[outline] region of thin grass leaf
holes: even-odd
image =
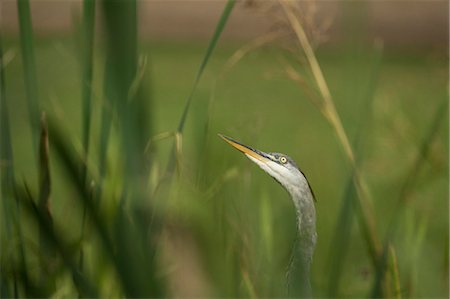
[[[43,216],[50,225],[53,225],[53,221],[50,210],[50,201],[51,183],[49,161],[49,153],[48,130],[45,113],[43,113],[41,117],[41,132],[39,146],[39,189],[38,204],[37,206]],[[52,246],[48,243],[45,237],[44,237],[46,233],[42,231],[43,227],[40,227],[39,232],[39,245],[41,256],[41,284],[50,288],[54,291],[55,285],[50,276],[55,270],[53,266],[55,257],[55,253]]]
[[[147,69],[147,65],[148,61],[147,56],[142,56],[140,60],[139,58],[139,63],[137,73],[128,91],[128,95],[127,97],[128,101],[131,101],[136,98],[139,94],[140,89],[142,85],[143,80],[145,76],[145,73]]]
[[[196,75],[192,88],[186,99],[182,115],[181,116],[175,136],[176,137],[170,153],[169,154],[169,159],[164,174],[158,182],[153,193],[153,197],[160,197],[164,199],[159,201],[162,206],[157,210],[162,211],[163,218],[165,216],[164,210],[167,206],[167,198],[173,173],[176,165],[180,165],[180,157],[182,134],[193,97],[199,82],[219,39],[231,13],[235,4],[235,0],[228,0],[223,10],[207,49]],[[161,221],[154,221],[156,214],[153,212],[151,216],[150,227],[155,232],[161,231],[162,227],[162,224],[166,221],[162,218]]]
[[[140,84],[145,64],[139,70],[138,63],[137,16],[137,1],[123,1],[103,0],[102,4],[107,40],[107,54],[112,71],[111,76],[112,84],[107,86],[113,90],[110,91],[117,109],[119,133],[123,155],[124,183],[122,200],[128,199],[132,202],[142,202],[147,200],[148,195],[145,191],[145,178],[150,162],[144,151],[146,142],[150,135],[150,118],[148,106],[152,101],[144,91],[142,84]]]
[[[414,186],[417,177],[427,158],[431,146],[438,133],[444,119],[448,112],[447,106],[448,102],[446,98],[438,106],[432,118],[431,124],[425,135],[422,139],[422,142],[419,146],[419,150],[415,160],[414,161],[401,189],[400,195],[396,203],[392,217],[390,220],[384,243],[381,259],[377,265],[372,292],[372,297],[378,297],[382,295],[382,288],[386,273],[389,253],[389,245],[396,233],[401,219],[402,219],[402,213]]]
[[[120,274],[115,256],[113,243],[109,235],[108,230],[103,219],[98,210],[98,204],[94,203],[91,197],[91,190],[86,186],[84,176],[82,173],[82,167],[80,167],[84,162],[81,157],[76,157],[73,150],[70,147],[65,140],[64,136],[58,127],[51,121],[49,121],[49,138],[52,149],[58,158],[69,182],[77,193],[77,198],[79,199],[80,207],[86,215],[91,221],[92,226],[91,228],[99,236],[103,251],[102,251],[108,259],[114,265],[116,272]],[[81,268],[79,266],[80,260],[76,266],[79,272]],[[88,172],[87,178],[91,177]]]
[[[145,182],[148,181],[144,177],[149,162],[146,158],[145,141],[150,134],[149,124],[151,120],[148,110],[149,99],[143,91],[142,84],[146,68],[146,60],[143,60],[138,69],[137,52],[137,5],[135,1],[127,1],[121,2],[104,0],[102,4],[105,20],[105,26],[108,40],[107,49],[108,72],[105,83],[105,93],[114,108],[113,113],[116,113],[123,159],[124,178],[124,187],[114,229],[114,246],[116,250],[113,263],[116,269],[124,292],[127,297],[162,297],[162,286],[160,280],[156,276],[157,271],[154,259],[154,251],[153,232],[148,230],[149,224],[134,222],[139,220],[137,215],[132,216],[133,222],[129,222],[129,216],[125,211],[125,199],[129,200],[131,204],[127,208],[127,213],[132,213],[136,204],[141,208],[142,203],[148,202],[148,195],[145,191]],[[107,137],[110,122],[107,116],[102,124],[102,135]],[[104,167],[100,173],[104,176]],[[104,146],[100,152],[106,151]]]
[[[83,179],[87,185],[87,171],[89,155],[91,119],[92,107],[92,96],[93,74],[93,55],[94,43],[95,21],[95,0],[83,0],[83,22],[82,63],[82,77],[81,75],[82,86],[82,144],[85,162],[83,165]],[[85,218],[86,212],[84,207],[81,225],[81,232],[80,243],[82,244],[84,236]],[[81,245],[78,265],[81,270],[83,266],[83,259],[84,255],[83,248]]]
[[[21,288],[24,295],[23,297],[30,298],[45,298],[51,296],[51,294],[44,289],[40,284],[33,282],[31,278],[28,275],[26,269],[19,269],[15,271],[14,276],[17,280],[21,282]],[[15,285],[16,289],[15,293],[17,294],[18,292],[17,287],[19,286]],[[14,298],[20,298],[22,297],[14,296]]]
[[[392,279],[392,284],[394,288],[394,297],[397,299],[401,299],[401,287],[399,273],[397,258],[396,252],[393,246],[389,246],[390,264],[389,263],[390,272]]]
[[[123,148],[125,156],[126,178],[134,173],[134,166],[129,157],[135,149],[136,144],[135,135],[132,130],[133,126],[132,117],[133,109],[129,103],[135,101],[129,98],[130,89],[135,79],[137,70],[136,2],[130,1],[116,2],[118,1],[103,0],[102,5],[106,31],[107,45],[106,51],[108,56],[107,61],[110,66],[110,77],[108,77],[111,83],[105,86],[110,90],[109,95],[115,104],[119,122],[122,140],[124,144]]]
[[[155,258],[156,248],[152,243],[153,241],[148,236],[153,236],[153,232],[148,230],[151,212],[144,207],[136,207],[127,214],[122,207],[118,212],[115,222],[115,235],[116,261],[124,290],[128,297],[132,298],[147,297],[162,297],[164,287],[162,279],[157,274],[157,267]]]
[[[177,132],[162,132],[157,134],[148,140],[148,142],[147,142],[144,150],[147,152],[150,150],[154,143],[167,139],[172,138],[176,138]]]
[[[404,206],[408,201],[415,184],[418,176],[429,154],[430,149],[432,144],[436,137],[448,112],[448,107],[447,109],[448,102],[445,98],[436,109],[436,111],[432,119],[431,125],[422,140],[422,142],[419,146],[419,150],[415,160],[407,176],[403,185],[395,208],[395,212],[393,218],[391,222],[394,226],[390,225],[391,230],[395,228],[397,224],[395,222],[399,213],[400,213]]]
[[[85,208],[86,215],[91,221],[92,225],[92,230],[97,233],[100,238],[101,244],[105,254],[114,267],[123,289],[127,297],[158,297],[162,294],[160,289],[161,285],[160,281],[154,276],[156,272],[152,253],[154,245],[150,242],[143,242],[149,240],[148,235],[152,236],[153,234],[145,228],[149,227],[149,223],[144,223],[146,219],[150,219],[144,207],[138,207],[136,214],[132,214],[133,223],[130,223],[128,217],[125,213],[123,206],[118,207],[115,230],[115,239],[111,238],[106,227],[106,222],[101,215],[97,205],[91,200],[90,191],[85,185],[79,167],[83,162],[81,158],[75,156],[65,140],[62,133],[50,121],[49,125],[50,137],[53,150],[60,160],[69,181],[77,192],[77,196],[80,200],[81,208]],[[130,254],[133,254],[134,249],[139,250],[140,254],[132,259]],[[140,280],[145,279],[145,284]],[[138,270],[137,266],[143,267]],[[155,223],[159,223],[156,218]],[[134,240],[134,244],[130,242]]]
[[[3,217],[6,228],[6,235],[8,239],[18,243],[18,259],[20,266],[26,277],[28,277],[28,272],[22,230],[22,223],[20,220],[21,210],[14,191],[14,172],[12,143],[10,131],[10,126],[8,108],[6,97],[6,90],[5,67],[4,61],[1,61],[0,68],[0,189],[0,193],[2,197],[3,211]],[[16,299],[20,297],[18,285],[20,281],[15,274],[12,279],[13,288],[12,293]],[[0,36],[0,57],[3,58],[2,36]],[[12,259],[15,257],[6,257]]]
[[[5,71],[3,60],[0,66],[0,142],[0,173],[1,179],[0,184],[2,199],[4,217],[3,217],[8,239],[12,234],[13,221],[12,217],[14,209],[12,203],[12,189],[14,177],[13,158],[13,154],[11,142],[8,108],[6,100]],[[2,59],[3,55],[2,40],[0,35],[0,56]]]
[[[16,50],[12,49],[8,49],[4,54],[3,52],[1,57],[0,55],[1,64],[3,68],[7,68],[6,67],[11,61],[13,61],[17,54]]]
[[[102,192],[104,179],[106,174],[107,156],[108,152],[107,152],[109,141],[112,124],[113,114],[115,110],[115,104],[113,100],[113,89],[109,85],[113,84],[111,76],[112,71],[110,63],[106,61],[104,77],[104,86],[103,86],[105,97],[104,95],[103,102],[101,112],[101,118],[99,148],[98,164],[99,176],[99,182],[96,196],[97,200],[97,204],[99,204],[102,197]]]
[[[221,35],[235,4],[235,0],[228,0],[224,8],[220,18],[216,26],[214,33],[209,42],[209,44],[199,68],[195,77],[193,85],[189,94],[185,101],[184,108],[178,125],[177,132],[182,134],[194,94],[197,88],[199,82],[213,52]],[[176,154],[175,143],[171,152],[168,164],[166,170],[166,177],[170,177],[173,173],[176,163]]]
[[[334,239],[331,245],[329,258],[331,267],[328,283],[328,296],[331,298],[339,297],[339,286],[343,273],[347,250],[349,246],[351,229],[353,224],[354,208],[352,204],[356,201],[356,197],[358,196],[355,184],[355,173],[353,170],[346,184],[346,188],[341,201],[341,207],[338,220],[335,229]],[[369,75],[367,80],[368,84],[363,100],[365,109],[361,112],[357,132],[352,143],[352,147],[355,148],[356,167],[358,168],[364,158],[363,146],[371,120],[371,114],[373,102],[379,74],[379,68],[381,64],[382,54],[382,48],[380,44],[375,44],[374,53],[371,59],[372,63]]]
[[[82,270],[83,272],[84,259],[84,255],[83,244],[85,236],[85,231],[86,227],[87,217],[86,207],[83,207],[82,220],[81,219],[80,248],[80,253],[78,262],[78,266],[81,272]],[[89,201],[93,201],[94,200],[95,184],[92,182],[90,189],[91,192],[88,194],[90,195],[88,199]]]
[[[339,297],[339,288],[342,277],[343,268],[347,251],[349,246],[349,237],[353,223],[354,210],[353,209],[352,203],[357,194],[353,182],[354,178],[352,173],[347,182],[345,191],[343,194],[342,202],[337,222],[335,228],[335,232],[333,240],[330,244],[329,256],[330,270],[328,280],[328,297],[333,298]]]
[[[13,293],[10,287],[10,285],[6,279],[6,275],[2,274],[0,278],[0,294],[1,298],[11,298],[13,297]]]
[[[39,147],[39,197],[38,204],[39,208],[43,213],[48,215],[50,221],[51,221],[51,217],[49,208],[50,204],[50,199],[51,183],[49,161],[49,153],[48,132],[48,128],[45,113],[43,113],[41,119],[41,131]]]
[[[73,149],[69,146],[65,140],[64,135],[60,130],[59,127],[50,120],[48,125],[49,129],[49,140],[53,152],[59,160],[67,180],[72,186],[76,193],[76,196],[79,201],[80,207],[92,224],[91,230],[98,235],[103,249],[102,252],[110,262],[111,261],[117,272],[117,266],[115,262],[114,246],[104,221],[98,209],[98,205],[92,200],[90,195],[91,193],[90,189],[86,186],[81,166],[84,162],[82,158],[75,155]],[[88,172],[87,178],[91,177]],[[80,261],[78,261],[77,268],[80,262]]]
[[[98,206],[90,199],[90,188],[87,187],[84,181],[80,166],[84,163],[83,159],[80,157],[76,157],[72,148],[66,142],[63,134],[53,122],[50,119],[48,123],[49,133],[49,140],[52,147],[52,150],[60,161],[62,167],[67,177],[68,181],[73,187],[80,202],[82,208],[86,206],[86,213],[93,223],[95,231],[99,234],[103,247],[104,245],[105,250],[109,257],[114,257],[112,244],[103,220],[98,210]],[[88,178],[92,177],[88,173]]]
[[[158,202],[160,205],[159,209],[164,216],[164,210],[167,206],[167,197],[170,189],[171,181],[176,166],[181,164],[180,156],[182,133],[192,100],[194,94],[198,84],[221,35],[235,4],[235,0],[228,0],[223,10],[212,37],[211,38],[207,49],[197,72],[191,91],[186,99],[183,112],[180,119],[174,141],[164,173],[159,180],[153,192],[153,197],[165,199]],[[154,231],[159,231],[162,227],[156,227],[152,220],[151,226]],[[150,217],[155,218],[154,214]],[[163,219],[160,223],[164,223]]]
[[[241,272],[244,282],[245,287],[247,291],[248,297],[249,298],[258,298],[255,288],[250,278],[247,270],[242,268],[241,271]]]
[[[209,43],[208,47],[198,70],[190,93],[185,102],[185,106],[178,127],[178,132],[182,133],[189,110],[193,96],[206,66],[209,61],[209,59],[213,52],[221,35],[235,4],[235,0],[228,0],[225,6],[221,16],[219,20],[213,35]]]
[[[74,284],[81,295],[81,296],[92,297],[97,297],[98,295],[95,288],[86,278],[83,274],[78,271],[78,268],[76,263],[70,254],[68,249],[68,245],[57,235],[53,228],[53,226],[47,215],[41,211],[39,207],[34,202],[34,200],[27,186],[22,187],[17,185],[15,187],[17,196],[26,213],[36,222],[41,232],[43,232],[47,242],[59,254],[66,267],[70,270]]]
[[[231,69],[249,53],[261,47],[270,43],[283,36],[284,34],[280,32],[275,31],[256,38],[252,40],[234,52],[232,56],[227,60],[219,76],[219,77],[223,77],[225,73],[229,72]]]
[[[219,80],[225,77],[226,74],[231,71],[232,68],[249,53],[279,38],[282,34],[279,32],[272,32],[254,39],[237,50],[233,54],[226,62],[219,74],[215,79],[212,85],[211,92],[208,102],[207,113],[202,136],[200,142],[196,142],[199,146],[198,155],[199,167],[197,173],[197,180],[196,178],[197,185],[200,185],[208,164],[208,156],[206,155],[208,148],[209,133],[212,121],[213,109],[216,96],[216,90]]]
[[[83,0],[83,28],[82,57],[82,74],[81,78],[82,84],[82,142],[86,163],[89,155],[89,140],[91,123],[92,97],[93,71],[93,53],[94,43],[95,21],[95,0]],[[87,166],[84,166],[84,170],[83,172],[86,179],[86,170]]]
[[[1,233],[2,243],[4,237],[11,241],[13,235],[14,219],[17,218],[17,210],[13,201],[12,187],[14,178],[13,157],[9,124],[9,118],[6,100],[5,71],[5,66],[3,58],[2,36],[0,36],[0,121],[0,192],[2,200],[2,220]],[[9,276],[2,274],[0,283],[1,297],[17,297],[18,295],[11,286],[16,284],[16,278],[14,277],[8,280],[5,278]],[[1,267],[3,270],[4,266],[2,254]]]
[[[37,79],[35,57],[34,51],[33,34],[32,21],[31,17],[29,0],[17,0],[18,15],[20,30],[21,52],[22,52],[23,66],[25,84],[26,96],[28,107],[32,137],[34,153],[38,153],[39,120],[39,100]]]
[[[233,67],[249,53],[273,41],[282,35],[278,32],[272,32],[268,34],[254,39],[237,50],[226,62],[219,74],[215,79],[212,85],[210,96],[208,101],[207,114],[203,131],[203,135],[200,142],[198,142],[199,146],[198,155],[199,167],[197,173],[197,180],[196,178],[197,185],[200,185],[206,171],[206,168],[208,164],[208,155],[206,155],[208,148],[209,133],[212,121],[213,109],[216,96],[216,92],[218,81],[224,77]]]
[[[319,91],[323,100],[319,109],[323,115],[331,125],[334,130],[343,149],[355,173],[353,177],[355,186],[358,192],[357,201],[357,213],[365,240],[368,246],[368,250],[374,267],[376,267],[379,254],[382,250],[376,229],[375,220],[369,198],[369,193],[368,188],[357,167],[354,153],[347,135],[341,121],[322,71],[308,38],[300,22],[297,18],[292,7],[292,3],[284,0],[278,0],[288,20],[302,48]]]
[[[411,248],[413,248],[411,255],[411,261],[413,261],[411,266],[411,270],[408,274],[409,278],[409,283],[410,287],[406,296],[413,299],[416,295],[414,291],[417,289],[417,284],[419,272],[418,269],[418,261],[424,247],[424,243],[426,235],[428,228],[428,219],[424,217],[414,228],[415,234],[411,243]]]

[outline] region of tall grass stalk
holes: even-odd
[[[103,194],[102,190],[103,190],[104,179],[106,175],[107,158],[108,152],[108,148],[112,124],[113,115],[116,106],[113,100],[113,87],[112,89],[113,82],[111,78],[112,69],[107,57],[103,78],[103,88],[104,94],[101,107],[100,126],[100,134],[98,148],[99,148],[98,155],[98,162],[99,182],[98,182],[96,195],[97,199],[97,203],[99,204]]]
[[[145,186],[147,171],[151,164],[144,152],[146,142],[151,134],[151,116],[148,109],[152,99],[143,92],[142,84],[138,86],[140,74],[138,63],[137,20],[137,1],[124,1],[120,2],[108,0],[103,0],[102,7],[105,24],[107,45],[106,43],[107,60],[111,65],[111,71],[108,75],[111,81],[105,86],[110,90],[107,95],[112,97],[116,109],[119,131],[123,153],[124,185],[124,194],[122,198],[142,201],[148,196],[145,192]]]
[[[151,116],[148,107],[152,99],[143,92],[142,81],[143,70],[138,68],[137,11],[137,1],[123,1],[103,0],[101,5],[105,24],[107,62],[108,63],[105,84],[105,93],[114,108],[105,120],[104,125],[110,124],[111,114],[116,116],[120,147],[123,187],[119,196],[119,204],[113,227],[112,240],[115,251],[111,256],[126,297],[159,297],[163,295],[163,288],[162,279],[157,276],[157,267],[155,259],[156,243],[154,239],[155,235],[148,221],[152,212],[146,186],[148,180],[147,171],[152,162],[146,159],[145,142],[150,135],[150,126]],[[102,125],[103,133],[109,134],[110,128]]]
[[[339,293],[339,286],[343,275],[344,265],[351,238],[350,237],[351,230],[353,223],[354,210],[352,205],[355,201],[355,197],[357,197],[357,191],[354,182],[355,173],[353,169],[346,184],[346,188],[342,198],[340,211],[336,225],[333,241],[331,243],[329,261],[330,259],[330,267],[328,287],[328,296],[331,298],[342,296]],[[362,99],[364,108],[360,115],[358,129],[351,146],[355,149],[355,164],[358,169],[364,158],[363,145],[365,141],[370,124],[372,119],[371,114],[379,72],[379,68],[381,64],[382,54],[382,45],[375,42],[373,54],[369,59],[372,61],[369,72],[370,72],[367,80],[368,84]]]
[[[128,99],[129,90],[136,75],[137,67],[137,37],[136,2],[132,1],[120,2],[105,0],[102,3],[102,7],[106,32],[107,45],[106,43],[107,61],[111,65],[110,74],[111,84],[106,87],[111,89],[108,95],[112,96],[116,106],[120,132],[123,143],[122,148],[124,151],[124,167],[126,181],[125,184],[131,183],[135,179],[134,174],[136,170],[138,157],[133,156],[137,154],[136,141],[137,136],[133,126],[135,123],[131,116],[134,111],[133,106],[134,100]],[[139,163],[143,163],[141,159]]]
[[[235,4],[235,0],[228,0],[223,10],[220,18],[217,24],[201,63],[195,77],[191,90],[186,99],[182,114],[177,128],[177,133],[182,134],[191,104],[193,97],[201,78],[204,71],[214,50],[231,13]],[[166,178],[171,177],[175,168],[176,163],[176,156],[175,143],[171,152],[171,156],[168,163],[166,170]]]
[[[82,39],[82,60],[81,64],[82,70],[81,80],[82,84],[81,88],[82,92],[82,143],[86,164],[89,156],[89,142],[91,122],[92,98],[93,70],[93,56],[94,44],[95,22],[95,0],[84,0],[83,5]],[[86,178],[87,166],[84,166],[83,174]]]
[[[79,199],[79,207],[86,212],[86,218],[89,219],[90,230],[98,236],[100,243],[100,251],[105,258],[110,262],[126,295],[131,297],[131,294],[140,293],[139,289],[132,291],[132,286],[128,286],[127,282],[138,273],[131,275],[127,272],[123,265],[120,264],[115,252],[117,246],[110,234],[108,227],[106,226],[107,222],[100,212],[98,204],[94,203],[90,195],[92,191],[86,185],[80,167],[84,162],[81,157],[77,157],[63,136],[65,136],[56,125],[51,122],[49,124],[49,132],[51,146],[62,167],[63,171],[76,194],[77,199]],[[76,271],[79,273],[82,269],[77,266]],[[148,282],[151,283],[151,277],[148,275]],[[86,296],[83,292],[78,292],[82,296]],[[118,239],[117,242],[122,242],[123,240]],[[88,178],[92,176],[88,173]],[[143,268],[146,265],[142,264]]]
[[[407,227],[405,235],[407,235],[406,242],[406,246],[409,250],[407,255],[401,258],[406,261],[407,266],[405,270],[402,293],[404,294],[404,297],[413,298],[417,296],[418,278],[419,272],[418,270],[420,258],[423,254],[423,249],[428,247],[423,246],[426,244],[426,235],[428,231],[429,225],[428,217],[424,217],[418,221],[412,217],[409,217],[406,228]]]
[[[30,10],[30,4],[29,0],[17,0],[18,14],[20,30],[21,51],[22,53],[24,78],[25,82],[26,97],[28,106],[32,138],[32,144],[36,157],[38,150],[39,126],[39,99],[37,77],[33,37],[32,18]]]
[[[411,167],[403,184],[391,218],[389,223],[389,227],[384,240],[383,250],[379,261],[376,268],[374,284],[372,291],[372,296],[380,296],[382,293],[382,288],[387,269],[389,254],[389,245],[396,233],[402,217],[402,213],[405,209],[405,205],[407,204],[413,190],[415,182],[429,154],[430,149],[448,112],[447,107],[448,103],[446,98],[437,108],[431,120],[431,125],[424,135],[416,157]]]
[[[0,34],[0,114],[0,136],[1,140],[0,149],[0,174],[1,178],[0,185],[1,190],[3,210],[4,216],[3,220],[8,239],[12,237],[13,223],[12,213],[14,211],[12,203],[12,184],[14,179],[13,156],[8,110],[8,106],[6,101],[5,70],[4,72],[5,67],[3,57],[2,37]]]
[[[48,130],[45,113],[43,113],[41,117],[41,130],[39,146],[39,188],[38,203],[37,207],[43,217],[45,217],[49,226],[53,226],[53,222],[50,210],[50,202],[51,184],[49,160],[49,153]],[[39,243],[41,259],[41,267],[40,276],[42,285],[48,285],[54,292],[54,286],[50,283],[48,278],[55,270],[52,264],[54,264],[54,255],[53,248],[48,243],[44,236],[47,233],[43,231],[44,227],[40,226],[39,233]]]
[[[214,80],[212,84],[210,96],[208,101],[207,116],[204,127],[204,136],[202,145],[198,157],[200,157],[199,161],[200,165],[197,177],[197,184],[199,184],[206,170],[206,168],[209,162],[206,153],[208,149],[208,139],[212,121],[214,106],[218,84],[235,65],[251,52],[267,44],[274,41],[281,36],[281,32],[272,32],[254,39],[237,50],[233,54],[230,58],[228,58],[224,66]]]
[[[186,98],[182,113],[175,133],[163,134],[167,136],[171,135],[175,137],[171,150],[169,154],[169,159],[163,174],[158,181],[153,192],[153,196],[158,202],[158,211],[160,211],[162,219],[158,222],[154,221],[156,209],[153,210],[151,226],[152,230],[161,233],[167,216],[165,211],[168,206],[168,199],[171,188],[173,175],[177,165],[180,165],[180,160],[182,141],[182,136],[188,114],[190,109],[194,94],[211,57],[216,47],[221,35],[235,4],[235,0],[228,0],[223,10],[220,18],[216,26],[205,53],[198,69],[192,86],[190,92]]]
[[[84,161],[82,173],[84,182],[88,184],[87,180],[89,153],[89,145],[91,125],[92,97],[93,73],[93,56],[94,44],[95,22],[95,0],[84,0],[83,3],[82,39],[82,60],[81,64],[82,70],[81,80],[82,84],[81,88],[82,90],[82,144],[84,156]],[[83,246],[84,232],[86,211],[84,209],[81,223],[80,250],[79,267],[82,268],[84,255]]]
[[[2,267],[4,259],[18,263],[19,271],[15,270],[12,274],[13,276],[9,283],[3,280],[7,277],[2,271],[1,291],[2,297],[5,291],[11,296],[17,298],[21,296],[23,281],[27,281],[29,276],[29,271],[26,257],[23,230],[21,218],[21,209],[18,201],[15,195],[14,186],[15,175],[14,166],[14,161],[8,107],[6,95],[6,79],[5,72],[6,62],[3,50],[3,35],[0,27],[0,195],[2,196],[3,220],[6,231],[6,235],[8,242],[14,243],[18,244],[17,255],[15,254],[2,256]],[[5,237],[2,232],[2,238]]]
[[[158,182],[153,193],[155,198],[163,198],[163,200],[158,201],[163,205],[162,208],[166,207],[168,202],[166,199],[170,188],[171,182],[175,169],[176,165],[179,165],[181,147],[182,145],[182,135],[193,97],[205,69],[227,22],[231,14],[235,4],[235,0],[228,0],[223,10],[220,18],[216,26],[205,53],[198,69],[190,92],[186,98],[182,114],[180,118],[176,132],[172,135],[176,137],[175,138],[171,151],[169,155],[169,159],[164,173]]]
[[[14,177],[13,158],[8,111],[6,99],[5,72],[5,66],[1,30],[0,28],[0,114],[0,193],[2,200],[2,226],[1,242],[3,245],[6,240],[15,240],[14,235],[14,223],[17,218],[17,211],[15,203],[13,203],[13,198],[12,189]],[[0,283],[1,290],[0,295],[3,297],[18,297],[19,295],[16,288],[13,286],[17,284],[15,276],[13,279],[11,284],[3,274]],[[4,259],[10,258],[2,255],[1,265],[4,265]]]
[[[430,121],[430,126],[426,131],[418,148],[417,154],[406,177],[401,189],[400,194],[397,200],[393,215],[389,226],[390,230],[388,236],[390,237],[394,234],[399,222],[401,212],[410,199],[411,194],[416,183],[417,178],[429,155],[430,150],[439,133],[448,110],[448,102],[445,98],[437,107]]]
[[[393,296],[393,297],[397,299],[401,299],[401,285],[400,281],[398,264],[396,251],[395,250],[393,246],[389,246],[389,250],[390,262],[389,264],[390,272],[392,279],[392,283],[394,291]]]
[[[322,101],[319,108],[321,112],[331,125],[334,130],[347,157],[355,173],[354,178],[354,183],[358,193],[357,210],[364,237],[367,243],[369,254],[372,260],[373,265],[376,265],[381,248],[380,243],[376,229],[375,221],[369,197],[369,192],[365,182],[357,167],[354,153],[335,106],[330,92],[320,66],[308,38],[289,1],[279,0],[279,1],[300,44],[304,52],[315,81],[321,95]]]
[[[33,220],[34,220],[40,232],[44,233],[43,237],[44,237],[46,241],[59,255],[64,264],[71,273],[72,275],[72,280],[78,291],[82,296],[91,297],[98,297],[97,293],[93,285],[87,280],[83,274],[78,271],[78,267],[69,250],[69,247],[55,231],[49,217],[44,213],[41,210],[35,203],[34,197],[31,193],[26,183],[23,187],[16,184],[15,188],[16,195],[28,216]],[[41,292],[45,290],[46,289],[41,289]]]

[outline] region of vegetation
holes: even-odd
[[[19,0],[20,35],[0,35],[1,170],[1,297],[286,297],[285,275],[296,230],[294,210],[285,191],[216,137],[221,132],[262,150],[283,152],[294,158],[308,177],[317,198],[318,238],[312,273],[314,294],[324,297],[448,297],[448,289],[448,78],[446,54],[424,50],[385,49],[380,42],[348,41],[342,44],[314,49],[300,19],[284,1],[285,30],[293,33],[294,52],[274,41],[273,35],[245,44],[218,42],[235,2],[228,1],[209,42],[138,41],[136,2],[85,1],[80,25],[74,35],[48,38],[33,36],[27,0]],[[105,31],[96,36],[94,15],[98,9],[104,14]]]

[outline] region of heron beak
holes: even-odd
[[[262,162],[266,163],[271,160],[270,159],[268,155],[262,152],[245,145],[242,144],[236,141],[229,137],[225,136],[221,134],[218,134],[219,136],[220,137],[235,148],[237,149],[243,153],[256,159]]]

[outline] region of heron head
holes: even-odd
[[[219,134],[219,136],[231,145],[243,153],[252,161],[287,189],[289,190],[294,186],[298,185],[299,180],[301,181],[305,179],[304,176],[294,161],[289,157],[281,153],[271,152],[263,152],[245,145],[229,137]]]

